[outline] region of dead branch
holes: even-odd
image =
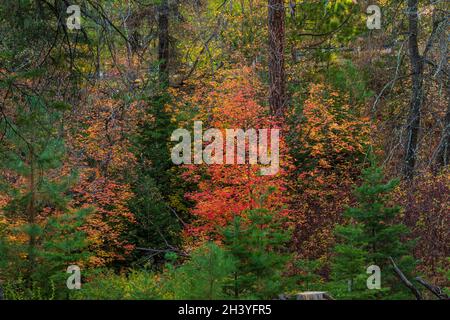
[[[422,296],[420,292],[406,277],[403,273],[398,267],[395,263],[391,256],[389,258],[394,269],[394,270],[399,278],[405,285],[405,286],[409,288],[415,296],[417,300],[423,300]]]
[[[417,281],[427,289],[433,293],[438,299],[443,300],[448,300],[449,298],[449,296],[445,293],[444,293],[440,287],[430,284],[421,278],[420,277],[416,277],[415,280]]]

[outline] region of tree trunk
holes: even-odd
[[[410,102],[408,119],[406,131],[407,135],[407,139],[405,147],[404,172],[405,177],[409,179],[413,178],[417,155],[417,147],[421,116],[421,108],[423,97],[423,60],[419,52],[418,43],[418,0],[408,0],[409,40],[409,51],[412,73],[412,93]]]
[[[167,87],[169,79],[169,72],[168,68],[169,64],[169,11],[168,0],[163,0],[158,7],[158,49],[159,71],[159,82],[162,87]]]
[[[269,41],[269,102],[271,113],[278,116],[283,114],[285,107],[286,100],[285,93],[285,81],[284,58],[285,25],[285,15],[284,0],[269,0],[268,17]]]
[[[450,103],[448,103],[447,108],[446,114],[444,120],[444,126],[438,152],[438,156],[437,161],[439,167],[443,167],[450,164]],[[447,97],[450,97],[450,87],[448,61],[448,32],[445,31],[440,34],[442,70],[444,70],[443,74],[444,80],[443,82],[445,87],[447,88]]]
[[[35,190],[36,186],[36,170],[34,160],[34,151],[30,149],[30,163],[29,188],[30,197],[27,206],[27,221],[30,227],[34,226],[36,222],[36,209],[35,211],[36,194]],[[28,254],[27,258],[28,262],[28,270],[30,278],[33,273],[35,269],[36,259],[36,252],[35,254],[36,246],[36,236],[33,230],[29,233],[28,248]]]
[[[441,168],[450,164],[450,103],[447,108],[446,117],[445,115],[444,124],[444,128],[442,134],[442,136],[439,147],[438,154],[437,163],[438,161],[438,167]]]

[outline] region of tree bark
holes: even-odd
[[[415,277],[416,281],[418,282],[426,288],[438,298],[438,299],[443,300],[448,300],[449,298],[449,296],[445,293],[443,291],[440,287],[430,284],[421,278],[419,277]]]
[[[159,71],[159,82],[162,87],[167,87],[169,80],[169,29],[169,9],[168,0],[163,0],[158,7],[158,49]]]
[[[423,300],[422,295],[418,289],[409,281],[403,273],[398,267],[395,263],[392,257],[389,257],[389,259],[394,269],[394,270],[398,277],[403,283],[406,287],[408,287],[415,296],[417,300]]]
[[[432,49],[434,38],[437,38],[440,49],[439,58],[435,65],[436,70],[434,76],[440,75],[442,87],[446,88],[447,99],[450,97],[450,81],[448,63],[448,40],[449,36],[447,27],[448,18],[443,12],[436,13],[436,8],[433,17],[433,29],[424,52],[424,64],[426,61],[428,52]],[[436,168],[437,170],[450,164],[450,103],[447,101],[447,109],[442,121],[443,123],[443,127],[440,140],[438,145],[436,163]]]
[[[283,115],[286,103],[285,88],[284,50],[285,36],[285,15],[284,0],[269,0],[268,17],[269,43],[269,102],[271,113],[278,116]]]
[[[449,165],[450,163],[450,104],[448,104],[446,114],[444,121],[444,127],[438,153],[438,163],[439,167],[443,167]]]
[[[410,102],[408,119],[406,131],[407,137],[405,148],[404,169],[404,174],[407,179],[411,179],[414,175],[414,171],[416,163],[418,138],[420,128],[421,116],[421,109],[423,98],[423,60],[419,52],[418,43],[418,30],[419,26],[418,15],[418,0],[408,0],[409,41],[409,53],[412,72],[412,93]]]

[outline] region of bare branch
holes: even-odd
[[[406,277],[403,273],[398,267],[395,263],[391,256],[389,258],[394,269],[394,270],[399,278],[405,285],[405,286],[409,288],[415,296],[417,300],[423,300],[422,296],[420,292]]]

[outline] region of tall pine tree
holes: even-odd
[[[0,278],[9,279],[11,286],[16,287],[23,296],[30,298],[56,297],[60,298],[67,296],[66,279],[66,270],[69,265],[80,263],[86,256],[86,236],[80,231],[89,209],[78,210],[70,206],[69,188],[75,180],[76,174],[62,175],[62,167],[65,155],[65,149],[61,134],[61,114],[65,105],[61,103],[47,103],[39,96],[28,96],[24,102],[17,105],[14,122],[8,120],[2,123],[5,134],[1,149],[0,164],[3,173],[0,179],[0,192],[6,194],[9,201],[0,211],[6,218],[7,229],[0,241],[0,263],[3,267],[0,271]]]
[[[401,210],[399,206],[391,205],[390,194],[398,184],[398,180],[385,181],[382,168],[376,166],[375,161],[371,158],[371,166],[362,172],[363,183],[354,191],[359,205],[347,209],[344,215],[348,220],[349,224],[336,226],[336,233],[341,242],[334,247],[335,256],[332,268],[332,272],[335,280],[344,284],[345,289],[339,293],[348,298],[363,298],[388,296],[392,298],[398,297],[399,293],[405,290],[395,277],[388,257],[392,257],[405,272],[410,272],[414,266],[413,258],[408,255],[413,242],[405,240],[409,229],[404,225],[397,222]],[[381,268],[381,290],[368,290],[366,280],[370,275],[365,272],[370,265],[375,265]]]
[[[134,138],[134,152],[137,156],[138,162],[136,169],[136,178],[133,182],[133,189],[135,196],[129,203],[137,223],[132,226],[136,245],[140,247],[162,250],[173,249],[181,245],[182,222],[180,218],[187,214],[187,203],[184,198],[185,190],[185,184],[177,174],[179,170],[173,165],[170,155],[170,136],[177,126],[172,122],[171,114],[165,109],[170,102],[169,94],[165,92],[153,97],[149,101],[145,117],[139,125],[138,133]],[[164,255],[152,255],[152,263],[159,266],[164,260]],[[149,259],[144,255],[144,260]]]
[[[250,209],[244,216],[237,216],[223,232],[225,249],[229,252],[235,261],[236,267],[229,282],[226,287],[228,294],[236,298],[248,298],[271,299],[287,291],[293,283],[291,278],[286,278],[284,274],[287,268],[287,264],[291,257],[287,245],[291,237],[290,231],[286,224],[286,219],[269,210],[264,207],[266,195],[260,199],[258,208]]]

